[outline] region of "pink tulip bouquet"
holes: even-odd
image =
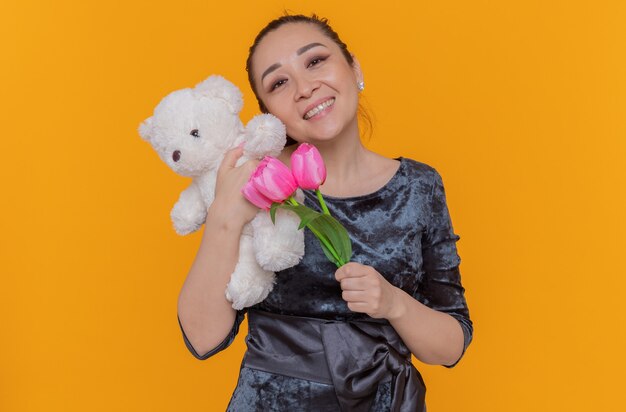
[[[276,208],[283,208],[294,212],[302,219],[298,230],[307,226],[320,241],[323,250],[328,259],[339,267],[350,261],[352,253],[351,241],[345,228],[334,218],[330,214],[319,189],[326,179],[326,169],[321,155],[315,146],[304,142],[291,154],[291,169],[275,157],[267,156],[261,161],[242,190],[242,194],[252,203],[258,207],[269,211],[273,222],[275,222]],[[293,196],[298,188],[315,191],[323,212],[318,212],[297,202]]]

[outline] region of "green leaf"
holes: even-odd
[[[277,207],[278,207],[282,204],[275,202],[273,202],[270,208],[270,216],[273,223],[275,226],[275,215]]]
[[[318,232],[319,234],[319,238],[316,234],[316,238],[317,236],[320,244],[324,253],[329,260],[339,266],[337,260],[334,256],[332,252],[327,248],[326,244],[322,240],[322,239],[329,243],[330,243],[326,234],[322,233],[317,230],[320,228],[316,228],[313,224],[313,229],[309,229],[313,232],[314,230]]]
[[[302,205],[292,205],[284,204],[279,207],[285,209],[290,210],[296,213],[300,217],[301,221],[298,229],[301,229],[308,225],[308,224],[322,215],[322,214],[313,210],[306,206]]]
[[[347,231],[344,226],[340,223],[333,217],[329,215],[325,215],[326,217],[331,223],[335,228],[336,232],[339,237],[340,244],[338,245],[336,249],[341,258],[346,262],[349,262],[352,256],[352,251],[351,240]]]
[[[350,261],[352,254],[351,241],[345,228],[335,219],[330,215],[323,214],[310,224],[320,233],[324,235],[328,240],[330,244],[337,253],[340,258],[344,262]]]
[[[332,252],[331,253],[323,242],[320,242],[320,244],[324,253],[329,260],[335,264],[338,268],[342,266],[341,262],[338,262],[333,255]]]
[[[349,235],[344,227],[333,217],[329,215],[324,215],[324,219],[328,224],[330,228],[330,232],[333,234],[331,238],[332,243],[335,249],[343,261],[346,262],[350,261],[352,254],[351,241]]]

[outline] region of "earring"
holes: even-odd
[[[364,83],[365,82],[361,81],[357,83],[357,86],[359,91],[363,91],[364,89]]]

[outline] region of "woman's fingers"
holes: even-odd
[[[342,293],[342,298],[344,301],[351,302],[367,302],[368,300],[368,296],[366,291],[355,291],[343,290]]]
[[[238,168],[238,172],[232,177],[238,181],[242,180],[245,182],[257,167],[260,161],[256,159],[250,159],[239,166],[237,166],[237,162],[243,154],[243,144],[226,152],[225,156],[218,170],[218,175],[222,175],[225,170],[231,171]]]
[[[356,278],[345,278],[340,281],[340,286],[342,290],[346,290],[363,291],[368,289],[369,283],[366,278],[362,277]]]
[[[218,170],[218,171],[224,168],[231,169],[235,167],[237,161],[243,154],[243,146],[239,146],[226,152],[225,156]]]
[[[335,275],[336,280],[341,282],[341,280],[347,278],[362,277],[367,275],[368,271],[371,267],[354,262],[349,262],[336,270]]]

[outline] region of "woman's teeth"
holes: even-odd
[[[332,98],[318,105],[309,111],[304,115],[304,119],[307,120],[314,116],[320,112],[324,109],[330,106],[334,103],[335,100],[336,99]]]

